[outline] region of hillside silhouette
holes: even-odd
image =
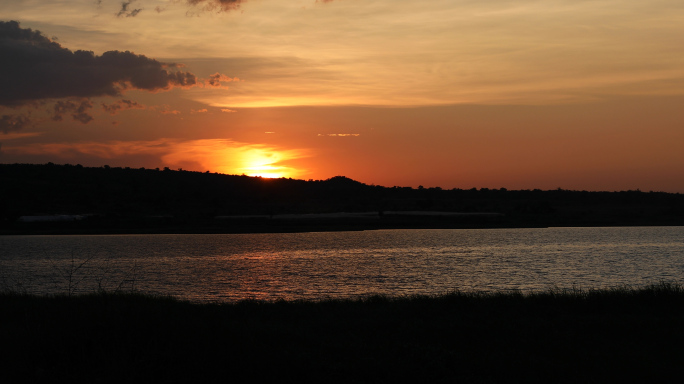
[[[684,225],[684,195],[660,192],[624,191],[620,192],[597,192],[562,190],[457,189],[393,187],[369,185],[341,176],[323,180],[270,179],[266,178],[164,169],[136,169],[104,166],[98,167],[48,164],[0,164],[0,227],[4,233],[20,233],[42,231],[91,232],[175,232],[232,232],[396,228],[432,228],[641,225]],[[29,222],[29,217],[45,217],[53,215],[69,215],[66,220]],[[339,212],[364,214],[360,215],[331,215]]]

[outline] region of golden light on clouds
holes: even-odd
[[[680,2],[665,0],[616,2],[605,0],[586,2],[553,2],[496,0],[485,2],[431,1],[428,8],[419,0],[358,2],[354,1],[318,2],[311,0],[289,2],[270,0],[244,2],[242,12],[200,13],[189,18],[186,3],[161,0],[140,1],[141,12],[133,17],[113,17],[122,6],[116,2],[84,3],[73,8],[61,6],[61,2],[31,0],[0,9],[9,18],[38,21],[46,33],[57,35],[72,49],[90,49],[98,53],[117,47],[159,58],[177,58],[210,82],[230,82],[230,88],[199,87],[187,93],[192,100],[223,109],[292,106],[367,105],[397,106],[440,105],[461,103],[524,104],[593,100],[596,95],[614,95],[629,86],[629,94],[682,94],[679,84],[684,75],[681,63],[683,15]],[[73,28],[64,28],[62,20],[69,20]],[[155,5],[166,11],[154,12]]]
[[[308,170],[287,166],[288,161],[309,156],[306,151],[297,149],[282,149],[272,146],[257,144],[247,144],[225,139],[180,140],[176,139],[160,139],[152,141],[122,141],[38,144],[11,147],[5,151],[11,155],[46,155],[59,156],[65,161],[70,161],[81,156],[92,156],[107,161],[125,163],[127,158],[139,158],[145,156],[159,159],[158,163],[146,165],[150,167],[158,166],[174,169],[180,168],[191,171],[208,171],[229,174],[241,174],[273,178],[288,177],[296,178],[306,174]]]
[[[450,187],[624,189],[684,191],[681,123],[684,119],[684,5],[676,0],[573,1],[504,0],[478,1],[432,0],[428,6],[418,0],[293,0],[242,1],[239,11],[216,12],[188,5],[188,1],[158,0],[71,2],[67,8],[62,0],[0,1],[2,18],[42,32],[69,51],[92,50],[99,58],[106,52],[132,52],[163,63],[173,73],[161,87],[121,89],[121,96],[95,92],[89,101],[78,98],[41,99],[53,94],[52,81],[70,72],[75,78],[55,91],[91,84],[71,67],[58,72],[25,70],[35,55],[16,56],[37,48],[26,43],[5,44],[2,57],[13,57],[3,75],[16,89],[3,88],[5,106],[0,105],[0,162],[71,163],[93,166],[165,167],[257,176],[325,179],[339,174],[373,184]],[[196,87],[176,86],[179,71],[197,76]],[[17,95],[30,83],[41,106]],[[54,68],[46,61],[35,68]],[[42,74],[45,81],[33,81]]]

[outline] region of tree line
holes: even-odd
[[[199,220],[232,215],[276,215],[302,213],[359,212],[377,212],[381,217],[384,212],[429,211],[472,213],[500,213],[505,217],[503,226],[556,225],[684,225],[684,195],[661,192],[644,192],[637,190],[614,192],[579,191],[558,189],[554,190],[464,189],[392,187],[369,185],[341,176],[320,180],[275,179],[182,170],[109,167],[86,167],[79,165],[47,164],[0,164],[0,219],[5,226],[26,215],[85,214],[102,218],[113,217],[167,217]]]

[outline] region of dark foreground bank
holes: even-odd
[[[242,302],[234,304],[198,305],[172,299],[133,294],[97,294],[75,297],[39,297],[14,294],[0,294],[0,382],[57,382],[120,383],[124,382],[199,383],[295,382],[300,383],[429,383],[452,382],[481,383],[571,383],[680,382],[684,374],[684,288],[675,285],[663,284],[639,290],[625,289],[584,292],[552,292],[541,294],[473,294],[457,293],[436,297],[387,298],[375,297],[362,300],[336,300],[317,302]]]

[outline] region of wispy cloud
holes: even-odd
[[[91,101],[86,99],[87,100],[75,101],[70,100],[62,101],[58,101],[54,104],[52,121],[63,121],[63,114],[71,114],[73,120],[86,124],[94,119],[88,112],[88,110],[92,109],[93,105]]]
[[[121,7],[120,11],[115,15],[118,17],[134,17],[138,15],[142,10],[142,8],[131,8],[131,4],[137,0],[128,0],[130,1],[125,1],[121,3]]]
[[[223,87],[227,88],[228,87],[222,85],[222,83],[227,82],[240,81],[240,79],[236,77],[232,78],[224,74],[218,73],[218,72],[214,74],[209,76],[205,81],[205,85],[212,87]]]
[[[238,9],[242,3],[243,3],[247,0],[186,0],[188,4],[195,7],[199,7],[204,10],[209,11],[222,11],[224,12]]]
[[[0,131],[6,134],[12,132],[17,131],[23,128],[32,124],[32,120],[28,115],[20,114],[13,115],[2,115],[0,118]]]
[[[103,110],[107,112],[112,115],[116,115],[120,111],[132,109],[146,109],[146,106],[139,103],[135,101],[124,99],[122,99],[114,103],[107,104],[101,103]]]
[[[164,106],[159,106],[151,107],[150,109],[157,111],[162,114],[168,115],[170,114],[174,115],[181,114],[181,111],[177,110],[174,109],[167,105],[162,105]]]
[[[194,7],[198,7],[205,11],[213,11],[226,12],[235,10],[239,9],[241,5],[248,0],[186,0],[187,4],[188,4]],[[314,3],[329,3],[334,0],[315,0]]]
[[[2,140],[4,141],[21,139],[33,137],[40,136],[44,133],[41,132],[9,132],[2,136]]]

